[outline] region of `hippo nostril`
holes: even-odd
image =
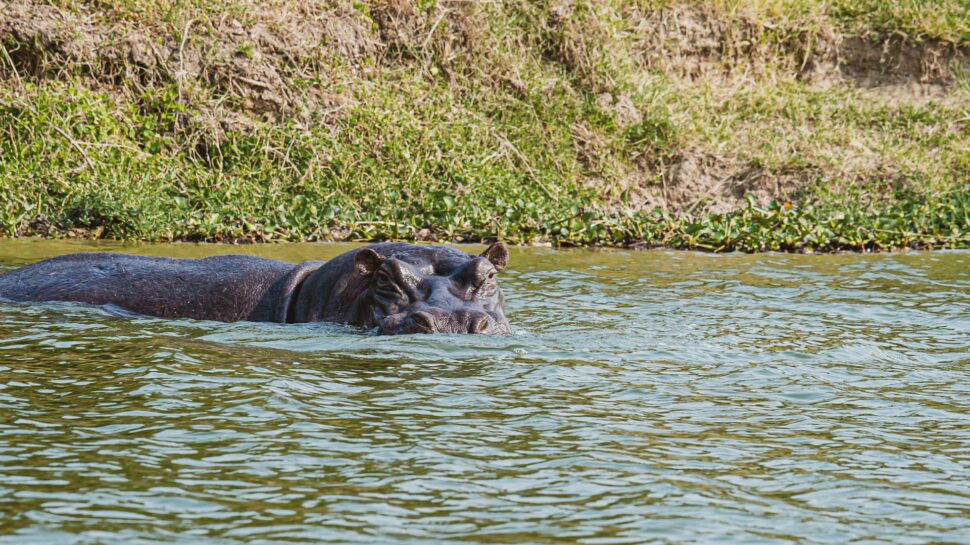
[[[491,325],[489,317],[483,314],[481,315],[474,315],[470,318],[468,331],[471,333],[481,333],[487,331]]]
[[[419,331],[430,333],[436,331],[435,321],[432,315],[423,311],[418,311],[411,314],[410,320]]]

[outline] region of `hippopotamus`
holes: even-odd
[[[138,314],[167,318],[186,318],[223,321],[256,321],[285,323],[334,322],[378,330],[382,334],[421,333],[466,333],[509,334],[511,328],[504,314],[504,296],[497,282],[497,273],[507,267],[510,252],[505,244],[497,241],[477,257],[449,247],[398,243],[380,243],[348,251],[329,261],[309,261],[297,264],[243,255],[229,255],[195,259],[158,258],[111,253],[79,253],[52,258],[0,275],[0,297],[16,301],[69,301],[100,305],[113,305]]]

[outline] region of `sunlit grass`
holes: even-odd
[[[743,41],[755,35],[776,62],[736,77],[730,69],[745,58],[724,57],[725,72],[683,78],[648,67],[635,17],[683,2],[611,0],[607,2],[576,2],[563,22],[549,5],[534,3],[480,3],[468,14],[467,28],[448,28],[436,1],[416,2],[417,38],[390,45],[363,59],[283,59],[275,66],[292,96],[312,90],[340,97],[339,115],[289,110],[277,121],[250,116],[240,99],[203,77],[187,82],[166,73],[148,82],[99,76],[98,64],[50,57],[51,69],[38,75],[9,72],[10,56],[0,58],[0,227],[6,235],[41,233],[155,240],[413,239],[543,241],[567,244],[660,244],[716,250],[820,250],[966,245],[970,141],[969,92],[955,88],[946,100],[890,101],[849,85],[816,86],[797,77],[813,32],[827,24],[868,39],[941,40],[952,45],[969,43],[967,1],[860,3],[795,0],[695,2],[730,24],[746,25],[725,48],[745,52]],[[641,190],[660,187],[668,164],[686,152],[714,158],[726,169],[758,169],[767,177],[800,182],[791,206],[752,202],[727,215],[666,214],[646,207]],[[203,61],[207,45],[231,18],[243,25],[286,23],[266,15],[293,3],[234,1],[53,0],[54,5],[147,33],[154,41],[199,44]],[[194,122],[212,113],[249,116],[248,125],[211,134]],[[367,22],[382,2],[343,3],[315,2],[307,10],[351,9]],[[246,42],[233,53],[247,59],[274,58],[274,50]],[[608,105],[623,98],[636,110],[635,119],[623,119]],[[5,39],[5,51],[31,46]],[[461,30],[465,43],[448,42]]]

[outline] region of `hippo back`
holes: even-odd
[[[247,320],[276,321],[280,313],[279,304],[288,284],[293,284],[294,264],[267,259],[238,255],[218,256],[201,259],[172,259],[105,253],[84,253],[56,257],[0,276],[0,297],[17,301],[70,301],[101,305],[115,305],[140,314],[169,318],[181,317],[227,321]]]

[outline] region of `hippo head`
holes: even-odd
[[[497,275],[508,263],[509,253],[504,243],[499,242],[491,246],[477,258],[461,252],[448,252],[448,248],[430,248],[433,257],[424,252],[390,252],[383,256],[377,249],[365,248],[356,253],[355,263],[359,272],[369,280],[367,294],[372,323],[384,334],[413,333],[471,333],[506,334],[511,331],[503,312],[504,298],[497,282]]]
[[[376,327],[381,334],[424,333],[465,333],[508,334],[512,331],[504,314],[504,297],[497,283],[497,274],[507,266],[510,252],[504,243],[498,241],[477,257],[448,247],[392,243],[375,244],[339,256],[320,269],[320,279],[308,278],[308,286],[304,286],[299,321],[339,321],[368,328]]]

